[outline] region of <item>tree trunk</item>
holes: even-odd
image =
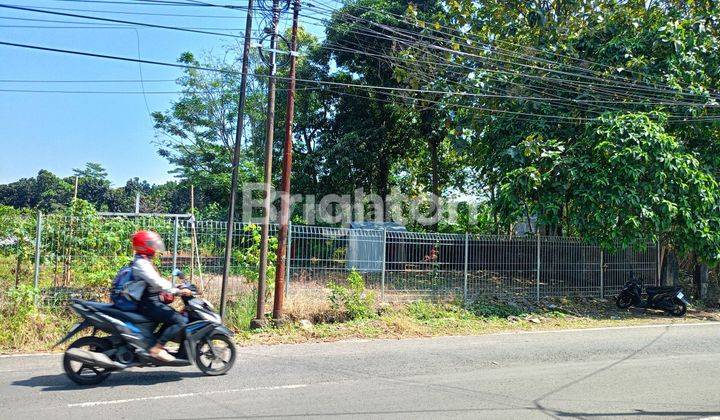
[[[431,155],[431,191],[433,195],[432,199],[434,208],[437,216],[436,220],[439,220],[440,210],[440,202],[439,197],[440,197],[439,174],[439,168],[438,149],[439,143],[436,138],[431,137],[429,143]],[[438,222],[436,222],[430,227],[432,231],[437,231]]]
[[[500,233],[500,227],[498,221],[498,215],[495,206],[495,185],[490,186],[490,195],[491,209],[493,220],[495,233],[499,235]]]
[[[378,165],[378,174],[376,182],[377,192],[380,196],[383,202],[383,221],[388,221],[389,212],[387,207],[388,203],[387,201],[389,193],[389,178],[390,166],[386,159],[380,158]]]
[[[675,251],[671,249],[667,249],[665,253],[665,258],[663,258],[663,263],[661,273],[661,285],[666,286],[677,285],[679,281],[679,269],[677,257]]]
[[[19,285],[19,281],[21,269],[21,259],[20,255],[18,255],[16,260],[15,277],[15,287],[17,288]]]
[[[708,290],[708,267],[707,265],[696,260],[694,268],[693,277],[695,288],[696,297],[700,299],[706,299]]]

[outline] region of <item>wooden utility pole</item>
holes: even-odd
[[[277,68],[276,57],[279,19],[280,12],[279,5],[279,0],[273,0],[272,13],[272,24],[270,42],[270,68],[269,77],[265,151],[264,168],[264,181],[263,222],[261,228],[261,242],[259,268],[258,291],[256,318],[251,321],[251,328],[261,328],[266,325],[265,314],[265,300],[267,269],[271,198],[270,192],[272,177],[272,160],[274,132],[276,85],[276,74]]]
[[[238,178],[238,169],[241,150],[241,140],[243,135],[244,123],[244,111],[245,107],[249,61],[249,53],[251,46],[251,38],[253,14],[253,0],[248,0],[242,63],[241,81],[234,149],[232,165],[231,190],[229,199],[229,203],[226,232],[226,239],[220,301],[220,315],[224,318],[225,306],[225,296],[231,263],[232,251],[232,241],[233,235]]]
[[[297,54],[297,35],[300,5],[300,0],[293,0],[293,17],[291,41],[289,85],[286,114],[283,162],[280,194],[281,192],[281,203],[278,238],[278,245],[276,255],[275,292],[274,296],[273,317],[276,324],[281,322],[285,291],[286,255],[290,255],[287,246],[288,231],[290,215],[290,189],[292,168],[293,140],[292,126],[294,117],[294,104],[295,98]]]

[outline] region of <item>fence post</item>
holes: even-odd
[[[41,243],[42,227],[42,212],[38,209],[36,228],[35,252],[34,271],[34,288],[37,290],[39,286],[40,264]],[[35,306],[39,305],[38,304],[38,293],[35,294]]]
[[[464,272],[463,295],[463,301],[465,305],[467,305],[468,293],[468,266],[469,244],[469,233],[466,232],[465,236],[464,257]]]
[[[177,258],[178,236],[178,225],[179,223],[177,215],[174,220],[174,236],[173,245],[172,276],[172,284],[175,285],[176,274],[177,266]]]
[[[381,280],[381,301],[384,301],[385,285],[385,279],[386,273],[385,275],[386,255],[386,233],[387,231],[385,227],[383,228],[382,245],[382,257]]]
[[[540,283],[541,261],[541,239],[539,229],[537,235],[537,253],[536,257],[537,261],[536,274],[536,302],[539,303],[540,299]]]
[[[291,262],[291,255],[292,233],[292,223],[290,220],[288,223],[288,228],[286,248],[285,256],[286,260],[286,264],[285,269],[286,269],[285,278],[285,294],[287,297],[289,293],[291,268],[290,266]]]
[[[656,255],[656,263],[657,269],[656,280],[655,285],[660,285],[662,273],[662,267],[661,263],[662,257],[662,250],[661,245],[659,239],[656,245],[657,250]]]
[[[600,298],[604,300],[604,252],[601,248],[600,251]]]

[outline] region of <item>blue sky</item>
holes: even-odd
[[[93,90],[142,92],[138,64],[104,60],[0,46],[0,102],[0,183],[7,183],[21,178],[34,176],[40,169],[47,169],[61,176],[71,175],[72,168],[81,167],[88,161],[99,162],[107,169],[114,185],[123,185],[128,178],[137,177],[156,183],[171,179],[169,164],[156,153],[158,147],[153,144],[155,135],[148,111],[167,110],[177,94],[147,94],[147,107],[143,94],[11,93],[3,90]],[[0,41],[21,43],[131,57],[138,57],[138,38],[134,29],[86,27],[101,23],[71,18],[0,9]],[[24,0],[4,0],[4,4],[41,8],[93,9],[99,12],[58,11],[175,26],[209,28],[244,28],[246,14],[242,11],[201,7],[182,7],[103,4],[49,0],[28,2]],[[174,62],[182,52],[222,54],[227,46],[241,43],[241,39],[145,28],[137,31],[140,42],[140,55],[143,59]],[[181,74],[180,70],[143,64],[142,71],[146,91],[178,91],[173,81],[149,82],[155,80],[175,79]],[[26,21],[2,18],[68,20],[83,22],[82,29],[17,28],[9,25],[71,26],[70,24]],[[24,80],[96,80],[111,79],[134,80],[126,83],[66,83],[6,82],[19,79]],[[210,15],[223,18],[105,14],[98,11]],[[246,2],[226,1],[233,4],[246,4]]]

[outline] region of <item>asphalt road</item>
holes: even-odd
[[[224,377],[205,377],[193,368],[173,369],[139,369],[113,374],[101,387],[83,388],[71,384],[62,373],[59,355],[0,357],[0,419],[209,418],[487,418],[560,418],[645,417],[702,418],[720,415],[720,324],[706,324],[495,335],[404,340],[385,340],[241,348],[235,368]]]

